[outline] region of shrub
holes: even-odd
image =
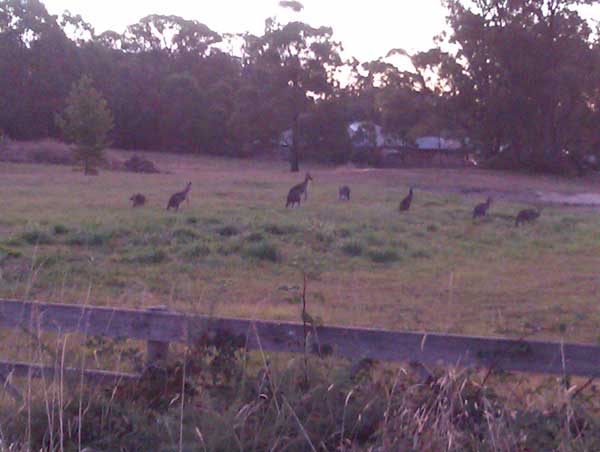
[[[150,250],[138,253],[124,258],[123,261],[128,263],[149,264],[158,264],[168,260],[168,254],[162,250],[158,249],[156,250]]]
[[[184,249],[183,255],[188,258],[200,258],[208,256],[212,252],[209,246],[203,243],[197,243],[185,250]]]
[[[238,228],[236,226],[232,225],[227,225],[217,230],[218,234],[223,237],[231,237],[239,234],[240,232]]]
[[[437,232],[439,230],[439,226],[436,224],[429,224],[427,227],[427,231],[432,232]]]
[[[269,224],[264,227],[265,232],[270,233],[268,234],[279,236],[293,234],[298,232],[298,228],[293,225],[285,225]]]
[[[56,224],[54,227],[54,234],[58,235],[62,235],[68,233],[69,231],[69,230],[65,225],[61,224]]]
[[[336,231],[336,235],[337,235],[342,238],[347,238],[351,236],[351,231],[345,228],[342,228]]]
[[[279,251],[276,245],[265,242],[262,242],[250,245],[245,251],[245,255],[248,257],[273,262],[277,262],[281,260],[281,256]]]
[[[247,241],[252,242],[259,242],[263,240],[264,240],[264,236],[260,233],[255,232],[250,234],[246,237],[246,239]]]
[[[48,234],[46,232],[35,229],[34,230],[26,231],[21,234],[20,239],[30,245],[48,245],[54,243],[53,238]]]
[[[192,242],[199,237],[198,233],[192,229],[186,228],[182,228],[174,231],[173,236],[178,242],[183,243],[187,243]]]
[[[378,263],[390,263],[395,262],[400,260],[400,256],[395,250],[387,249],[385,250],[374,250],[369,253],[369,256],[372,261]]]
[[[421,249],[422,250],[417,250],[412,252],[411,255],[411,257],[416,258],[431,258],[432,256],[431,252]]]
[[[99,247],[105,245],[112,237],[112,232],[94,232],[92,233],[84,231],[79,231],[70,236],[66,241],[67,244],[71,246],[80,246]]]
[[[349,241],[344,244],[341,249],[344,254],[354,257],[362,255],[362,254],[364,250],[363,244],[357,241]]]
[[[22,254],[20,251],[12,249],[12,248],[1,245],[0,246],[0,262],[10,258],[18,258],[22,256]]]

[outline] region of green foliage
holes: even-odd
[[[400,256],[396,250],[392,249],[376,249],[378,250],[373,250],[368,253],[369,256],[372,261],[378,263],[391,263],[396,262],[400,260]]]
[[[53,229],[55,235],[63,235],[68,233],[69,231],[68,227],[63,224],[56,224]]]
[[[195,230],[187,228],[180,228],[173,231],[173,237],[180,243],[189,243],[194,241],[200,236]]]
[[[111,231],[100,232],[80,231],[74,231],[76,232],[70,233],[65,242],[67,245],[74,246],[102,247],[110,241],[113,236],[113,232]]]
[[[195,259],[202,258],[208,256],[211,252],[210,247],[204,243],[194,243],[183,251],[184,256],[190,259]]]
[[[239,234],[240,232],[238,228],[234,225],[229,225],[222,227],[217,230],[218,234],[223,237],[231,237]]]
[[[76,145],[75,155],[77,160],[83,164],[85,174],[93,172],[99,163],[103,161],[103,151],[109,144],[109,134],[113,127],[113,119],[107,103],[93,86],[91,78],[83,76],[72,88],[67,101],[67,106],[63,116],[57,116],[56,121],[66,139]]]
[[[250,242],[259,242],[263,240],[264,240],[264,236],[260,233],[256,232],[253,232],[246,237],[246,240]]]
[[[24,232],[20,236],[20,240],[30,245],[49,245],[54,243],[54,239],[47,232],[36,229],[32,229]]]
[[[12,259],[21,257],[22,253],[18,250],[16,250],[10,247],[2,245],[0,245],[0,263],[8,259]]]
[[[257,242],[259,243],[254,243],[245,248],[244,253],[246,256],[251,258],[273,262],[279,262],[281,259],[281,254],[279,250],[276,245],[266,242]]]
[[[353,240],[345,243],[342,245],[341,249],[343,253],[349,256],[354,257],[362,255],[364,251],[364,247],[362,243],[358,241]]]
[[[264,227],[264,231],[272,235],[278,236],[289,235],[299,232],[299,228],[297,226],[288,224],[269,224]]]

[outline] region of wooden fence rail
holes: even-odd
[[[600,347],[583,344],[428,333],[409,332],[330,326],[309,327],[310,352],[354,359],[368,358],[376,360],[399,362],[416,362],[426,365],[449,365],[491,367],[511,371],[595,377],[600,376]],[[0,299],[0,328],[25,328],[29,331],[50,331],[60,333],[79,333],[87,335],[137,339],[147,341],[149,364],[165,359],[169,342],[192,344],[201,337],[216,339],[224,336],[232,338],[250,350],[262,349],[267,352],[304,352],[304,324],[296,323],[186,315],[167,311],[163,309],[139,310],[91,306],[56,304]],[[0,373],[11,371],[22,374],[29,365],[34,376],[44,374],[40,366],[24,363],[0,362]],[[136,375],[94,371],[83,371],[92,379],[132,378]]]

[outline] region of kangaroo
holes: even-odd
[[[520,224],[535,221],[540,215],[542,211],[542,207],[537,210],[533,209],[525,209],[518,212],[515,223],[515,227],[518,227]]]
[[[132,196],[131,195],[130,201],[132,201],[132,207],[134,208],[144,206],[146,202],[146,197],[139,193],[137,193]]]
[[[305,179],[303,183],[298,184],[294,186],[290,189],[287,197],[286,208],[290,207],[299,206],[301,201],[302,194],[304,194],[304,200],[307,201],[307,194],[309,182],[313,180],[310,173],[306,173]]]
[[[186,199],[191,187],[191,182],[188,182],[188,183],[186,187],[183,191],[173,194],[170,198],[166,209],[169,210],[170,208],[174,208],[176,212],[177,211],[181,203]]]
[[[488,197],[485,203],[481,203],[476,205],[473,211],[473,219],[475,219],[479,217],[485,217],[490,206],[492,202],[492,198]]]
[[[409,192],[409,193],[401,202],[399,207],[399,211],[403,212],[404,211],[408,211],[410,207],[412,201],[413,195],[413,187],[410,187]]]
[[[349,201],[350,199],[350,189],[349,187],[345,185],[346,186],[341,186],[339,189],[339,200],[345,200]]]

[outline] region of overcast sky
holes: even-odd
[[[51,14],[61,14],[65,9],[74,14],[81,14],[84,19],[95,27],[97,33],[110,29],[119,32],[124,31],[125,27],[150,14],[178,15],[187,19],[194,19],[204,23],[217,32],[240,32],[249,31],[259,35],[264,29],[264,20],[276,14],[283,22],[291,19],[304,21],[314,26],[324,25],[333,27],[335,38],[344,44],[345,56],[354,56],[363,61],[373,60],[385,55],[390,49],[399,47],[411,51],[428,49],[433,46],[433,37],[444,29],[445,21],[445,10],[440,5],[440,0],[301,0],[305,7],[303,12],[296,14],[278,7],[278,0],[102,0],[44,0],[45,4]]]

